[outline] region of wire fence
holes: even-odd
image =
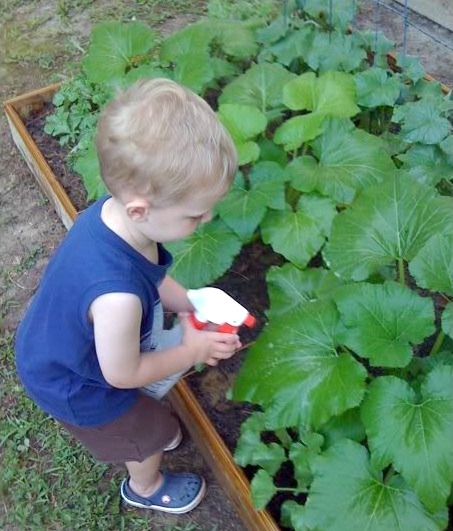
[[[407,55],[411,55],[419,57],[426,72],[449,87],[453,87],[453,5],[450,0],[383,0],[351,0],[351,9],[358,9],[354,25],[359,29],[367,29],[372,31],[384,33],[386,37],[395,43],[395,51]]]
[[[453,42],[449,43],[441,38],[433,31],[427,30],[412,20],[411,15],[414,16],[414,12],[411,11],[412,5],[409,0],[405,0],[403,5],[397,4],[393,5],[391,4],[387,4],[381,0],[374,0],[374,10],[376,14],[374,22],[377,28],[379,23],[379,10],[387,10],[389,14],[398,16],[402,19],[403,29],[403,39],[402,43],[403,51],[406,52],[407,42],[407,37],[410,29],[412,28],[421,33],[427,36],[435,42],[448,49],[453,51]]]

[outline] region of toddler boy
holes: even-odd
[[[141,390],[148,385],[185,370],[198,363],[213,365],[232,356],[240,346],[238,335],[196,330],[190,325],[187,314],[193,310],[184,288],[167,274],[172,258],[162,244],[188,236],[210,218],[214,205],[227,192],[236,170],[236,152],[231,139],[207,103],[189,90],[167,79],[154,79],[136,83],[107,105],[99,120],[96,140],[101,176],[109,193],[82,212],[50,261],[36,294],[18,329],[16,341],[17,369],[27,393],[43,410],[60,422],[99,460],[112,463],[125,463],[128,473],[121,486],[121,498],[133,506],[181,514],[197,506],[205,493],[205,481],[195,473],[160,472],[163,451],[175,449],[182,438],[178,422],[160,401]],[[179,313],[183,338],[175,345],[165,339],[162,308]]]

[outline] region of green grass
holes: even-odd
[[[0,3],[0,41],[3,56],[0,63],[19,65],[50,71],[55,75],[69,75],[76,62],[80,57],[80,52],[87,44],[89,27],[94,23],[105,20],[120,20],[124,21],[139,20],[157,29],[168,20],[175,17],[188,15],[193,18],[206,13],[206,0],[177,0],[171,3],[164,0],[148,0],[144,1],[118,0],[111,2],[96,0],[57,0],[52,10],[38,9],[43,4],[35,0],[5,0]]]
[[[166,531],[200,531],[201,527],[192,523],[173,525],[152,524],[158,516],[126,508],[121,504],[118,486],[124,475],[123,469],[98,463],[74,440],[70,438],[56,422],[43,413],[26,397],[15,373],[13,346],[13,335],[8,334],[0,339],[0,365],[2,369],[0,377],[0,456],[2,472],[0,476],[0,497],[3,502],[0,507],[0,529],[53,530],[93,530],[97,531],[159,529]]]
[[[3,270],[0,276],[0,289],[2,290],[0,293],[0,333],[3,333],[3,322],[12,308],[17,307],[20,303],[13,297],[8,296],[10,291],[14,292],[12,286],[16,286],[20,289],[25,289],[14,279],[21,276],[24,272],[28,271],[34,267],[43,253],[43,248],[39,245],[29,250],[26,254],[23,255],[18,263],[9,268]],[[0,341],[3,339],[1,336]]]

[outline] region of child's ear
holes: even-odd
[[[128,217],[133,221],[142,221],[146,219],[149,213],[150,205],[149,201],[145,199],[140,198],[132,199],[125,204],[125,209]]]

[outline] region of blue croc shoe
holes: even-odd
[[[124,479],[121,485],[121,496],[126,503],[135,507],[155,510],[173,514],[183,514],[192,510],[198,505],[204,496],[206,489],[206,485],[204,479],[197,474],[189,473],[179,473],[163,472],[163,484],[154,494],[146,498],[140,496],[133,492],[130,487],[128,478]]]

